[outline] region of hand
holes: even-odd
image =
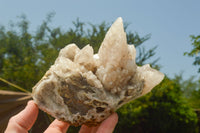
[[[29,101],[26,107],[26,108],[16,115],[10,118],[7,128],[5,131],[5,133],[9,133],[13,132],[18,133],[27,133],[29,129],[30,130],[37,118],[38,114],[38,110],[39,110],[36,104],[32,101],[33,100]],[[82,125],[82,126],[79,132],[82,133],[112,133],[118,121],[118,117],[116,113],[114,113],[105,120],[98,126],[94,127],[87,127],[86,125]],[[70,125],[66,122],[60,121],[56,119],[55,119],[46,130],[45,133],[65,133],[69,127]]]

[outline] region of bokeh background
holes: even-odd
[[[175,0],[161,1],[157,0],[145,1],[128,0],[124,1],[119,0],[107,1],[106,0],[96,1],[89,0],[81,1],[76,0],[70,1],[66,1],[62,0],[58,1],[46,0],[41,1],[37,0],[32,1],[22,0],[18,1],[4,0],[0,0],[0,89],[5,91],[1,93],[0,102],[6,109],[0,111],[2,117],[6,114],[13,114],[18,112],[19,110],[10,109],[7,105],[17,107],[25,104],[30,97],[24,100],[19,99],[30,93],[32,87],[35,85],[54,61],[57,56],[60,49],[70,43],[75,43],[81,48],[88,44],[94,47],[96,53],[110,25],[119,17],[123,17],[125,29],[127,33],[127,39],[129,44],[135,44],[137,51],[137,64],[141,65],[149,63],[153,67],[165,73],[166,77],[161,84],[154,88],[151,93],[124,106],[117,111],[119,116],[119,122],[114,132],[148,133],[155,132],[183,132],[190,133],[199,131],[200,87],[200,16],[200,0]],[[53,118],[41,112],[41,117],[44,117],[44,122],[38,123],[39,127],[35,127],[29,132],[36,132],[40,129],[45,129]],[[11,95],[19,96],[9,101],[10,93],[6,91],[18,92]],[[78,128],[71,127],[69,132],[77,132]],[[8,117],[1,121],[7,123]],[[19,91],[26,94],[18,94]],[[20,101],[20,103],[16,104],[16,101]]]

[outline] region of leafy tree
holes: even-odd
[[[21,31],[19,32],[13,30],[7,31],[6,32],[4,27],[1,28],[0,35],[0,47],[1,45],[0,52],[1,58],[0,65],[1,69],[0,74],[0,76],[6,79],[15,84],[18,84],[30,90],[30,88],[34,82],[35,84],[37,80],[34,80],[39,78],[37,72],[39,72],[39,68],[38,68],[36,63],[37,59],[37,53],[35,48],[31,40],[32,39],[32,35],[28,32],[28,22],[26,21],[24,15],[20,18],[22,19],[20,23],[18,23],[18,27]],[[25,82],[28,78],[29,82]]]
[[[191,38],[193,49],[189,52],[185,52],[184,55],[187,55],[191,57],[195,57],[195,62],[194,60],[193,64],[199,66],[200,64],[200,35],[196,36],[192,35],[190,36]],[[199,68],[198,72],[200,72],[200,68]]]
[[[187,79],[183,79],[183,78],[182,74],[178,74],[180,75],[175,75],[174,81],[178,84],[179,84],[183,93],[183,94],[187,99],[191,107],[196,108],[194,109],[199,109],[200,107],[200,80],[197,79],[197,77],[193,76]]]
[[[184,96],[187,98],[190,98],[192,96],[192,92],[196,90],[200,89],[200,84],[199,84],[196,76],[192,76],[187,79],[183,79],[183,73],[179,73],[181,74],[176,74],[174,78],[173,77],[174,82],[175,82],[180,85],[182,91]]]
[[[180,86],[173,81],[169,80],[170,79],[165,78],[163,82],[155,88],[148,95],[144,96],[141,98],[133,101],[128,104],[124,105],[123,107],[118,110],[119,118],[119,122],[117,127],[115,131],[117,133],[125,132],[128,133],[153,133],[157,132],[161,133],[176,132],[188,133],[197,132],[197,118],[196,114],[193,110],[186,102],[182,95],[181,89]]]

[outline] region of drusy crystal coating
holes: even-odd
[[[127,42],[123,26],[122,18],[118,18],[110,28],[107,33],[99,49],[98,53],[94,55],[93,49],[89,44],[80,50],[75,44],[69,44],[60,51],[59,55],[54,64],[50,68],[39,82],[34,86],[32,95],[34,100],[40,109],[50,114],[57,119],[68,122],[72,125],[77,126],[84,124],[90,126],[94,126],[100,123],[120,107],[124,104],[151,91],[151,89],[162,81],[165,75],[156,70],[151,68],[148,64],[140,67],[136,65],[135,61],[136,51],[134,45],[128,45]]]

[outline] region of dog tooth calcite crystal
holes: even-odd
[[[54,64],[50,68],[39,82],[34,86],[32,95],[34,100],[40,109],[50,114],[57,119],[68,122],[72,125],[77,126],[84,124],[90,126],[94,126],[100,123],[120,107],[124,104],[151,91],[151,89],[162,81],[165,75],[147,65],[145,65],[140,67],[135,64],[136,51],[134,45],[127,45],[126,34],[124,31],[122,18],[118,18],[111,27],[107,33],[99,49],[98,53],[94,55],[93,49],[89,44],[80,50],[75,44],[69,44],[60,51],[59,55]]]

